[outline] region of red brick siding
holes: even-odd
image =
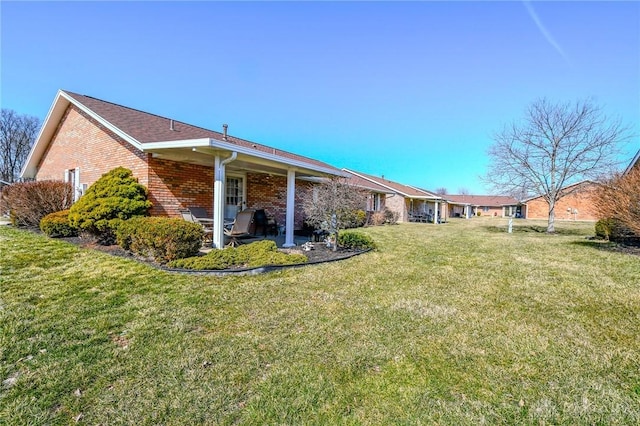
[[[213,167],[209,167],[173,161],[150,158],[149,163],[150,167],[149,174],[149,199],[154,204],[150,214],[165,216],[180,217],[180,209],[194,206],[206,208],[208,213],[213,217],[213,190],[214,178]]]
[[[400,195],[396,194],[395,195],[387,197],[385,201],[385,206],[390,210],[398,213],[399,217],[399,222],[404,222],[408,221],[408,209],[407,205],[408,201]]]
[[[64,170],[80,168],[80,184],[85,184],[89,186],[105,173],[119,166],[129,168],[142,185],[147,185],[147,154],[141,152],[117,135],[74,106],[70,106],[65,113],[38,167],[36,180],[64,180]]]
[[[596,184],[588,183],[582,185],[582,188],[577,192],[568,195],[560,199],[555,206],[555,219],[574,219],[574,215],[568,213],[567,208],[577,209],[579,213],[575,216],[575,220],[595,221],[599,219],[593,205],[593,198],[595,195]],[[548,203],[541,197],[537,198],[527,202],[527,219],[548,219]]]
[[[480,217],[503,217],[504,211],[503,207],[501,206],[480,206],[476,208],[476,212],[480,212]],[[487,207],[488,211],[483,210]]]
[[[247,173],[247,208],[264,209],[268,216],[275,218],[278,224],[285,224],[286,209],[287,179],[282,176],[272,176],[264,174],[252,173]]]
[[[284,225],[286,217],[287,178],[283,176],[273,176],[255,173],[247,173],[247,208],[264,209],[268,216],[272,217],[280,224]],[[295,229],[302,229],[304,221],[304,216],[302,204],[306,196],[310,196],[310,192],[314,184],[310,182],[296,180],[295,202],[296,206],[296,210],[294,216],[294,225]]]

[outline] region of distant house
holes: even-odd
[[[508,217],[512,216],[520,218],[525,216],[526,206],[518,202],[515,198],[507,196],[479,195],[445,195],[449,208],[449,213],[450,217],[464,217],[479,216],[502,217]]]
[[[598,183],[591,181],[584,181],[568,186],[562,189],[563,196],[555,203],[555,218],[560,219],[594,221],[598,220],[598,216],[594,206],[593,201]],[[541,195],[524,201],[526,205],[526,219],[548,219],[549,213],[549,206],[547,202]]]
[[[384,189],[387,193],[385,196],[385,207],[398,214],[400,222],[408,222],[413,221],[438,223],[444,217],[446,217],[446,208],[444,200],[439,196],[428,191],[391,181],[382,177],[378,177],[347,169],[342,170],[369,183]]]
[[[346,180],[348,184],[361,189],[367,193],[367,197],[366,206],[362,206],[369,215],[375,212],[384,210],[386,206],[386,201],[387,195],[392,196],[393,192],[387,188],[377,184],[358,175],[351,173],[345,169],[342,170],[347,174]]]
[[[148,188],[152,215],[180,217],[180,210],[192,206],[204,207],[214,220],[214,246],[221,247],[223,239],[223,218],[234,218],[239,210],[252,207],[264,209],[288,230],[303,228],[303,217],[299,202],[319,178],[345,175],[342,171],[326,163],[228,135],[226,124],[221,132],[209,130],[171,119],[90,97],[66,91],[59,91],[56,96],[22,172],[23,177],[45,180],[63,180],[71,182],[76,191],[76,198],[103,174],[119,165],[131,169],[138,180]],[[293,232],[286,232],[285,246],[293,246]]]

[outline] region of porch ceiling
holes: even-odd
[[[294,166],[280,162],[262,158],[255,157],[238,152],[237,159],[227,165],[226,170],[232,172],[251,172],[286,176],[289,168],[295,168],[297,177],[313,177],[326,176],[328,174],[298,166]],[[148,150],[155,158],[186,163],[199,165],[209,167],[213,167],[214,163],[214,159],[216,155],[226,158],[231,155],[231,151],[217,149],[206,147],[198,147],[194,148],[168,148]]]

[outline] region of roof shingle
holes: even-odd
[[[228,135],[226,140],[223,139],[223,133],[206,129],[173,119],[173,131],[171,127],[172,119],[149,113],[87,96],[67,91],[62,91],[67,95],[109,122],[142,144],[156,142],[162,142],[209,138],[224,142],[235,144],[242,147],[261,152],[330,169],[335,169],[339,174],[340,170],[326,163],[313,159]]]

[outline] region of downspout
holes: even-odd
[[[215,156],[214,186],[213,201],[214,218],[213,216],[214,224],[213,239],[212,244],[213,248],[223,248],[224,244],[224,195],[225,190],[224,186],[225,172],[225,166],[237,158],[237,152],[233,151],[231,156],[221,161],[219,156]]]

